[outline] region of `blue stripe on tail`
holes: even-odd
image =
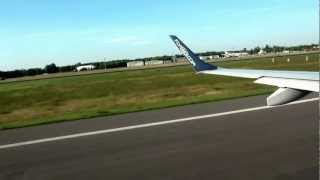
[[[213,70],[217,69],[217,67],[213,65],[207,63],[203,61],[188,48],[179,38],[173,35],[170,35],[170,37],[176,45],[180,51],[186,58],[189,62],[191,65],[192,63],[193,69],[197,72],[207,70]]]

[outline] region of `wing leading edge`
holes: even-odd
[[[267,103],[270,105],[274,105],[283,104],[297,99],[303,96],[309,92],[319,92],[319,72],[301,71],[290,71],[268,70],[239,69],[220,68],[214,65],[209,64],[203,61],[188,48],[178,37],[172,35],[170,36],[180,51],[186,58],[193,67],[196,72],[200,74],[207,74],[227,76],[257,79],[255,83],[270,85],[279,87],[280,89],[270,96],[277,99],[277,103]],[[302,93],[292,93],[292,89]],[[285,100],[278,102],[279,98]],[[283,89],[291,89],[286,91]]]

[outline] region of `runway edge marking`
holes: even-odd
[[[320,99],[318,98],[312,98],[314,99],[310,99],[293,102],[289,104],[278,106],[263,106],[245,109],[243,109],[231,111],[219,113],[204,115],[197,116],[178,119],[164,121],[158,122],[135,125],[124,127],[110,129],[94,131],[90,132],[80,133],[62,136],[53,137],[27,141],[9,144],[4,145],[0,145],[0,150],[5,149],[24,146],[43,143],[63,140],[95,135],[104,134],[115,132],[125,131],[130,130],[151,127],[164,125],[176,123],[196,120],[222,116],[240,113],[260,110],[276,108],[277,107],[282,107],[296,104],[300,104],[315,101]]]

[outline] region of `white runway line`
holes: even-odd
[[[295,104],[299,104],[319,100],[319,98],[312,98],[314,99],[310,99],[298,101],[288,104],[280,106],[264,106],[245,109],[237,110],[226,112],[212,114],[197,116],[185,118],[170,120],[157,122],[153,123],[149,123],[124,127],[111,129],[101,130],[89,132],[73,134],[69,135],[40,139],[27,141],[10,144],[4,145],[0,145],[0,150],[5,149],[23,146],[36,144],[62,140],[71,139],[87,136],[91,136],[95,135],[104,134],[115,132],[125,131],[130,130],[142,128],[158,126],[176,123],[190,121],[198,120],[203,119],[228,115],[240,113],[260,110],[293,105]]]

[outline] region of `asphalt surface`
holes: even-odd
[[[193,179],[218,179],[271,180],[318,179],[318,121],[319,107],[317,101],[232,114],[164,125],[82,137],[28,145],[4,149],[0,149],[0,180],[13,179],[47,180],[94,179],[154,179],[158,180]],[[0,146],[13,143],[67,135],[164,121],[209,114],[218,113],[261,106],[265,105],[265,95],[247,98],[211,103],[192,105],[180,107],[100,118],[12,130],[0,131]]]

